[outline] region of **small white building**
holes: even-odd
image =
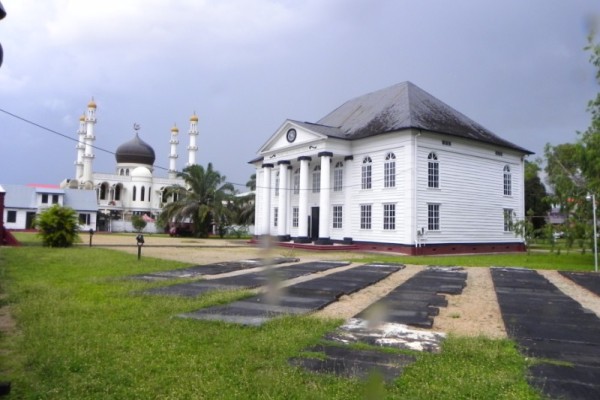
[[[184,181],[177,177],[176,161],[178,157],[177,150],[179,129],[175,126],[171,127],[169,163],[168,175],[163,177],[157,176],[154,168],[155,152],[153,148],[139,137],[140,125],[134,124],[133,138],[119,146],[115,153],[116,163],[114,172],[102,173],[93,170],[95,131],[97,106],[93,99],[88,105],[86,115],[81,116],[78,133],[77,156],[75,163],[75,178],[63,180],[61,187],[65,188],[94,190],[96,194],[98,217],[97,224],[93,228],[102,231],[134,231],[130,220],[133,215],[142,216],[148,223],[144,231],[153,232],[157,230],[154,221],[160,213],[165,203],[176,200],[166,194],[166,188],[177,185],[185,186]],[[194,114],[190,119],[188,156],[187,166],[196,164],[198,125],[198,117]]]
[[[96,230],[96,219],[97,211],[96,194],[94,190],[63,189],[49,185],[20,185],[2,184],[5,191],[4,212],[3,220],[5,228],[9,230],[20,230],[33,229],[33,221],[36,216],[45,210],[56,204],[74,209],[78,215],[80,231]]]
[[[256,167],[257,193],[255,215],[256,235],[276,236],[281,241],[318,244],[351,243],[360,248],[418,254],[523,251],[523,240],[513,233],[513,222],[524,218],[524,158],[531,152],[501,138],[410,82],[404,82],[348,101],[315,123],[286,120],[258,151],[258,157],[249,162]]]

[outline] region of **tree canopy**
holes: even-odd
[[[591,115],[590,125],[586,131],[578,133],[578,140],[574,143],[567,143],[556,145],[547,144],[545,150],[547,182],[551,185],[553,192],[551,198],[552,203],[560,206],[562,213],[569,219],[564,227],[566,231],[566,236],[569,243],[578,240],[584,249],[583,241],[587,238],[593,241],[592,228],[589,222],[592,218],[592,209],[587,194],[594,193],[598,199],[600,192],[600,92],[596,97],[588,102],[587,110]],[[600,44],[596,43],[594,32],[588,37],[588,45],[585,49],[590,52],[590,61],[596,69],[596,80],[600,85]]]
[[[171,222],[180,222],[189,221],[192,225],[193,232],[196,236],[205,237],[210,233],[213,225],[218,229],[229,224],[232,216],[228,205],[232,200],[235,191],[233,185],[226,182],[226,178],[213,168],[212,163],[208,163],[206,169],[200,165],[190,165],[177,175],[184,180],[185,186],[176,185],[167,189],[167,195],[175,196],[177,200],[165,205],[159,218],[162,224],[166,226]]]

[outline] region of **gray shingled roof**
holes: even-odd
[[[360,96],[345,103],[321,119],[315,124],[294,122],[320,133],[333,137],[351,140],[364,138],[388,132],[411,128],[419,129],[461,137],[517,150],[525,153],[532,154],[532,152],[503,139],[482,126],[410,82],[403,82],[393,86]]]

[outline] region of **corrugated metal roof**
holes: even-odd
[[[37,209],[38,207],[36,192],[47,193],[51,193],[64,194],[64,205],[79,211],[97,211],[98,208],[95,190],[62,189],[57,192],[49,192],[45,189],[41,191],[33,187],[23,185],[3,184],[5,191],[5,208],[32,209]]]
[[[98,207],[96,191],[94,190],[64,189],[65,191],[64,205],[72,208],[76,210],[85,211],[97,211]]]
[[[35,188],[22,185],[3,184],[6,194],[5,195],[5,208],[37,208],[36,199],[36,195]]]
[[[461,137],[505,147],[532,154],[532,152],[503,139],[482,126],[410,82],[403,82],[393,86],[360,96],[345,103],[321,119],[315,124],[303,123],[309,125],[316,130],[329,136],[352,140],[359,139],[397,130],[412,128],[421,129]]]

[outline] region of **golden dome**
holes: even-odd
[[[92,96],[92,100],[88,103],[88,108],[96,108],[97,106]]]
[[[81,122],[85,121],[85,115],[81,115],[79,119],[80,123]]]
[[[194,122],[198,122],[198,117],[194,112],[194,114],[191,118],[190,116],[190,121]]]
[[[179,130],[175,124],[171,129],[171,132],[179,132]]]

